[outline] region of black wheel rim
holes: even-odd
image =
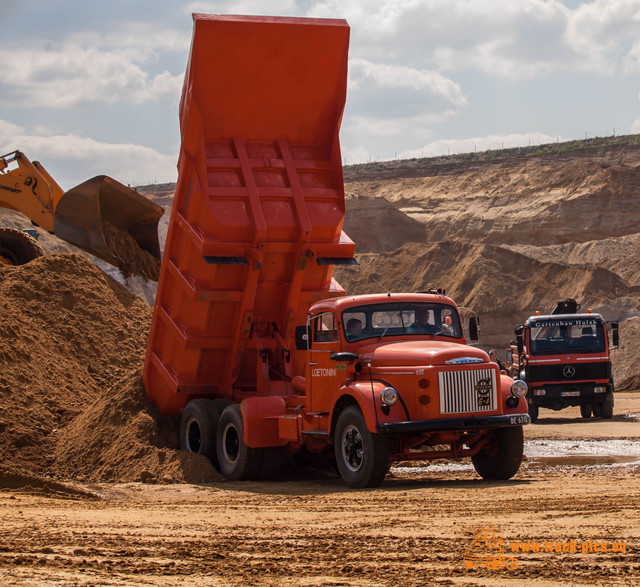
[[[202,437],[201,433],[200,428],[196,420],[193,418],[188,421],[186,428],[186,443],[188,450],[195,453],[199,453],[202,443]]]
[[[240,441],[237,429],[230,423],[225,429],[223,439],[223,450],[225,458],[228,462],[233,463],[237,460],[239,452]]]
[[[342,435],[342,454],[344,463],[350,471],[355,472],[361,468],[363,461],[364,450],[362,437],[358,429],[352,425],[348,425],[345,429]]]

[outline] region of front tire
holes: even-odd
[[[380,435],[371,433],[368,429],[363,414],[357,406],[348,406],[339,416],[336,425],[334,439],[336,461],[341,477],[349,487],[356,488],[375,487],[381,484],[389,468],[389,448],[388,439]]]
[[[501,428],[494,431],[495,437],[491,444],[472,457],[472,462],[477,472],[484,480],[504,480],[509,479],[517,473],[522,461],[524,440],[522,426],[506,428]]]
[[[598,404],[580,404],[580,411],[581,417],[585,419],[590,418],[593,410],[593,413],[597,418]]]
[[[217,441],[217,455],[220,472],[230,480],[248,480],[257,479],[261,473],[262,457],[262,449],[248,447],[244,440],[244,422],[239,404],[231,404],[226,407],[222,413],[218,424]]]
[[[193,399],[186,405],[182,413],[180,425],[180,445],[181,449],[205,456],[216,466],[216,432],[218,421],[218,413],[211,399]]]
[[[528,407],[528,411],[531,421],[531,423],[535,423],[538,419],[539,415],[539,406],[531,404],[529,404]]]

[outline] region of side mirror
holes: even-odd
[[[515,327],[514,332],[516,336],[516,345],[519,356],[524,352],[524,344],[523,339],[524,325],[519,325]]]
[[[613,322],[611,323],[612,335],[612,339],[613,347],[618,347],[619,345],[619,326],[618,322]]]
[[[311,349],[311,339],[306,325],[296,327],[295,332],[295,342],[297,350],[304,350]]]
[[[471,341],[479,341],[479,320],[476,316],[472,316],[469,320],[469,336]]]

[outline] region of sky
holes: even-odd
[[[0,155],[18,149],[31,159],[40,161],[65,190],[101,173],[133,186],[177,181],[176,163],[180,146],[178,108],[192,34],[192,13],[264,15],[346,19],[350,26],[349,73],[346,104],[340,136],[344,164],[433,156],[603,136],[640,133],[640,0],[235,0],[187,1],[165,0],[0,0]]]

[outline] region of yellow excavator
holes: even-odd
[[[65,192],[38,161],[31,161],[21,152],[16,150],[0,157],[0,206],[21,212],[35,225],[111,264],[119,267],[125,277],[134,274],[156,281],[160,262],[160,250],[158,238],[158,223],[164,209],[132,189],[107,176],[96,176]],[[37,241],[24,231],[8,228],[0,228],[0,264],[21,265],[45,253]]]

